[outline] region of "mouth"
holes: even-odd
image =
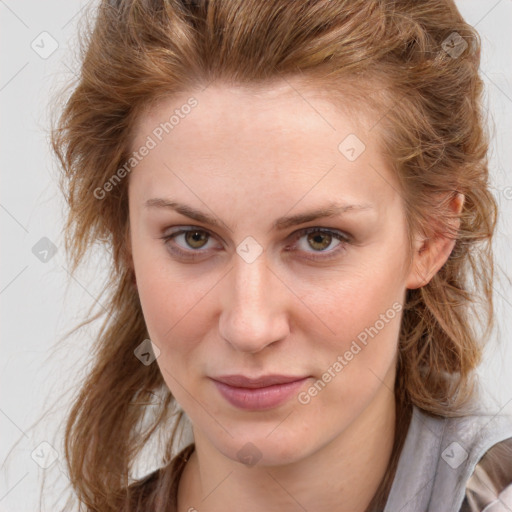
[[[297,393],[300,388],[310,377],[298,376],[268,375],[255,378],[250,378],[240,375],[219,376],[211,379],[223,398],[229,403],[235,407],[245,410],[262,410],[274,408],[284,403]]]

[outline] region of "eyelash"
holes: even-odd
[[[292,235],[294,244],[304,236],[310,233],[315,233],[319,232],[331,235],[333,238],[338,239],[341,243],[336,246],[336,248],[329,251],[316,251],[308,254],[328,254],[328,256],[309,256],[304,259],[316,261],[324,261],[329,260],[336,256],[342,251],[346,250],[346,245],[352,241],[349,236],[341,232],[319,227],[309,227],[298,231]],[[213,235],[203,228],[191,227],[191,229],[181,229],[171,234],[160,237],[171,252],[180,257],[185,259],[194,260],[203,255],[200,253],[207,252],[200,249],[187,251],[176,246],[172,247],[170,243],[173,239],[182,234],[192,231],[196,231],[207,234],[209,238]],[[289,246],[285,247],[287,251]]]

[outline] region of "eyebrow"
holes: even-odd
[[[317,219],[337,216],[349,211],[361,211],[373,209],[373,205],[369,204],[346,204],[333,202],[324,207],[293,215],[280,217],[274,221],[272,228],[276,230],[283,230],[292,226],[303,224]],[[223,226],[229,229],[224,222],[218,220],[214,217],[190,206],[172,200],[161,198],[153,198],[145,201],[145,207],[150,208],[162,208],[174,210],[179,213],[190,218],[203,223],[218,227]]]

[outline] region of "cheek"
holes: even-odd
[[[330,380],[328,386],[334,394],[322,392],[323,398],[319,402],[335,400],[342,397],[350,401],[357,397],[369,396],[380,386],[396,357],[405,290],[402,283],[396,279],[400,269],[396,262],[382,258],[374,260],[375,264],[367,264],[362,271],[352,272],[339,281],[336,286],[331,285],[321,291],[317,290],[309,299],[315,303],[324,324],[328,325],[332,332],[327,336],[317,338],[316,347],[321,350],[321,370],[326,380]]]
[[[369,262],[361,262],[358,268],[330,277],[314,286],[309,287],[308,291],[304,294],[304,302],[317,312],[319,317],[330,328],[333,338],[340,339],[354,338],[365,328],[373,325],[381,316],[390,310],[388,316],[394,316],[396,308],[392,309],[394,303],[402,304],[405,292],[404,284],[397,279],[400,271],[399,266],[383,259],[376,258]]]
[[[325,317],[334,332],[332,336],[325,338],[325,350],[329,355],[326,370],[337,361],[342,365],[342,369],[337,365],[338,373],[350,376],[348,384],[350,388],[355,384],[359,385],[369,379],[375,379],[375,374],[382,377],[387,371],[396,353],[401,321],[402,301],[399,293],[378,294],[373,292],[353,297],[353,301],[349,303],[343,301],[345,297],[339,298],[336,304],[336,310]],[[344,303],[348,306],[343,307]]]
[[[164,251],[134,250],[134,262],[138,292],[145,321],[150,338],[160,348],[162,356],[158,362],[166,361],[166,365],[178,359],[176,356],[180,354],[184,357],[191,352],[204,336],[204,330],[207,326],[207,314],[206,309],[209,296],[218,278],[214,276],[191,276],[190,269],[185,267],[181,269],[167,259]],[[173,357],[168,357],[171,352]]]
[[[331,321],[337,319],[336,336],[325,338],[321,347],[317,345],[315,352],[320,352],[317,379],[301,398],[307,403],[304,413],[313,417],[325,414],[326,409],[331,411],[328,422],[335,431],[339,423],[358,416],[364,410],[379,391],[393,390],[402,305],[399,301],[393,302],[393,297],[363,294],[347,308],[338,308],[338,312],[330,316]]]
[[[204,335],[200,330],[205,323],[197,320],[201,315],[201,306],[197,293],[191,293],[191,282],[181,282],[164,270],[149,262],[145,264],[141,261],[140,271],[137,275],[137,283],[142,310],[150,339],[161,352],[155,361],[167,386],[177,401],[184,406],[190,407],[188,393],[183,389],[191,389],[189,384],[183,387],[189,378],[190,368],[196,363],[194,354],[197,346]]]
[[[194,315],[194,306],[198,302],[196,294],[190,294],[190,286],[182,285],[171,279],[167,275],[152,271],[146,271],[137,276],[137,283],[142,310],[149,333],[155,343],[164,347],[177,338],[177,334],[184,331],[185,326],[190,327],[190,315]]]
[[[142,244],[137,244],[137,239],[133,245],[133,258],[138,292],[145,321],[152,341],[161,347],[166,338],[166,333],[170,334],[173,325],[177,323],[186,313],[186,297],[187,289],[186,285],[181,285],[169,271],[169,264],[156,251],[153,240],[150,248],[143,248]]]

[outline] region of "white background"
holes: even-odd
[[[95,302],[107,271],[100,256],[86,269],[72,278],[68,275],[61,234],[64,204],[56,185],[57,166],[48,148],[48,103],[62,83],[71,79],[76,65],[72,59],[77,47],[76,25],[87,3],[74,0],[29,1],[0,0],[0,35],[2,48],[0,84],[1,122],[0,129],[1,157],[0,220],[2,249],[0,273],[1,331],[0,390],[0,461],[4,462],[10,452],[0,476],[0,511],[18,511],[39,510],[37,500],[42,469],[31,459],[33,450],[49,454],[49,446],[39,444],[45,441],[55,445],[54,437],[62,425],[66,402],[58,399],[77,376],[77,367],[87,357],[90,341],[87,332],[67,339],[55,350],[49,351],[82,318],[89,306]],[[504,275],[512,276],[511,260],[512,246],[512,128],[512,0],[458,0],[457,4],[466,20],[480,31],[483,44],[482,75],[486,84],[486,103],[492,117],[493,138],[491,159],[492,183],[501,208],[501,215],[496,241],[499,280],[495,284],[498,329],[480,372],[483,383],[496,402],[496,410],[512,411],[512,374],[506,370],[512,367],[511,331],[512,303],[511,284]],[[45,236],[58,248],[55,255],[44,264],[33,254],[32,247]],[[30,46],[45,37],[45,51],[51,50],[51,39],[41,32],[48,32],[59,47],[44,59]],[[30,428],[43,411],[54,406],[53,412],[36,430]],[[57,463],[46,471],[58,472],[64,467],[61,454]]]

